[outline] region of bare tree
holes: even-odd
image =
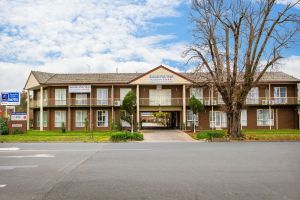
[[[294,6],[299,6],[300,0],[289,2],[285,5],[277,5],[278,0],[192,0],[192,20],[195,25],[195,29],[193,35],[195,40],[193,45],[185,52],[189,57],[189,61],[197,63],[197,68],[195,73],[205,73],[209,80],[219,92],[225,104],[224,107],[227,113],[227,123],[228,133],[230,137],[241,137],[241,130],[240,126],[241,110],[243,108],[247,95],[251,88],[257,84],[268,69],[272,68],[282,57],[282,50],[289,47],[290,44],[296,42],[299,35],[300,25],[298,11]]]

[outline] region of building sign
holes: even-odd
[[[1,95],[1,105],[20,105],[20,93],[18,92],[2,92]]]
[[[21,124],[12,124],[12,128],[22,128],[24,126]]]
[[[91,85],[69,85],[69,93],[91,93]]]
[[[149,77],[149,81],[152,83],[172,83],[174,80],[174,75],[170,74],[166,75],[160,74],[151,74]]]
[[[11,115],[11,121],[26,121],[27,119],[27,113],[21,112],[13,112]]]

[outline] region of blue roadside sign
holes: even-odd
[[[20,93],[18,92],[1,92],[1,105],[20,105]]]

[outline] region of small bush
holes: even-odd
[[[221,130],[213,130],[209,131],[206,131],[199,133],[196,135],[197,139],[207,139],[212,140],[212,138],[221,138],[225,137],[225,132]]]
[[[23,134],[23,130],[22,132],[21,130],[17,128],[18,129],[14,129],[13,132],[13,134]]]
[[[66,123],[62,122],[61,127],[61,131],[62,133],[66,133],[66,129],[65,124]]]
[[[115,133],[111,135],[111,138],[110,138],[112,142],[129,141],[127,140],[134,141],[140,141],[144,139],[142,134],[138,133],[133,133],[124,132],[120,133]]]
[[[3,118],[0,118],[0,129],[1,135],[7,135],[8,134],[8,130],[7,119]]]

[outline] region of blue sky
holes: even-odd
[[[21,90],[31,70],[71,73],[76,72],[115,72],[116,68],[121,72],[144,72],[161,64],[168,66],[178,71],[185,71],[190,70],[190,66],[186,65],[187,59],[182,57],[182,53],[192,41],[191,32],[193,26],[189,20],[190,6],[187,0],[104,0],[50,0],[1,0],[0,8],[0,91]],[[300,46],[296,46],[284,52],[285,58],[282,62],[282,70],[294,75],[300,78]]]

